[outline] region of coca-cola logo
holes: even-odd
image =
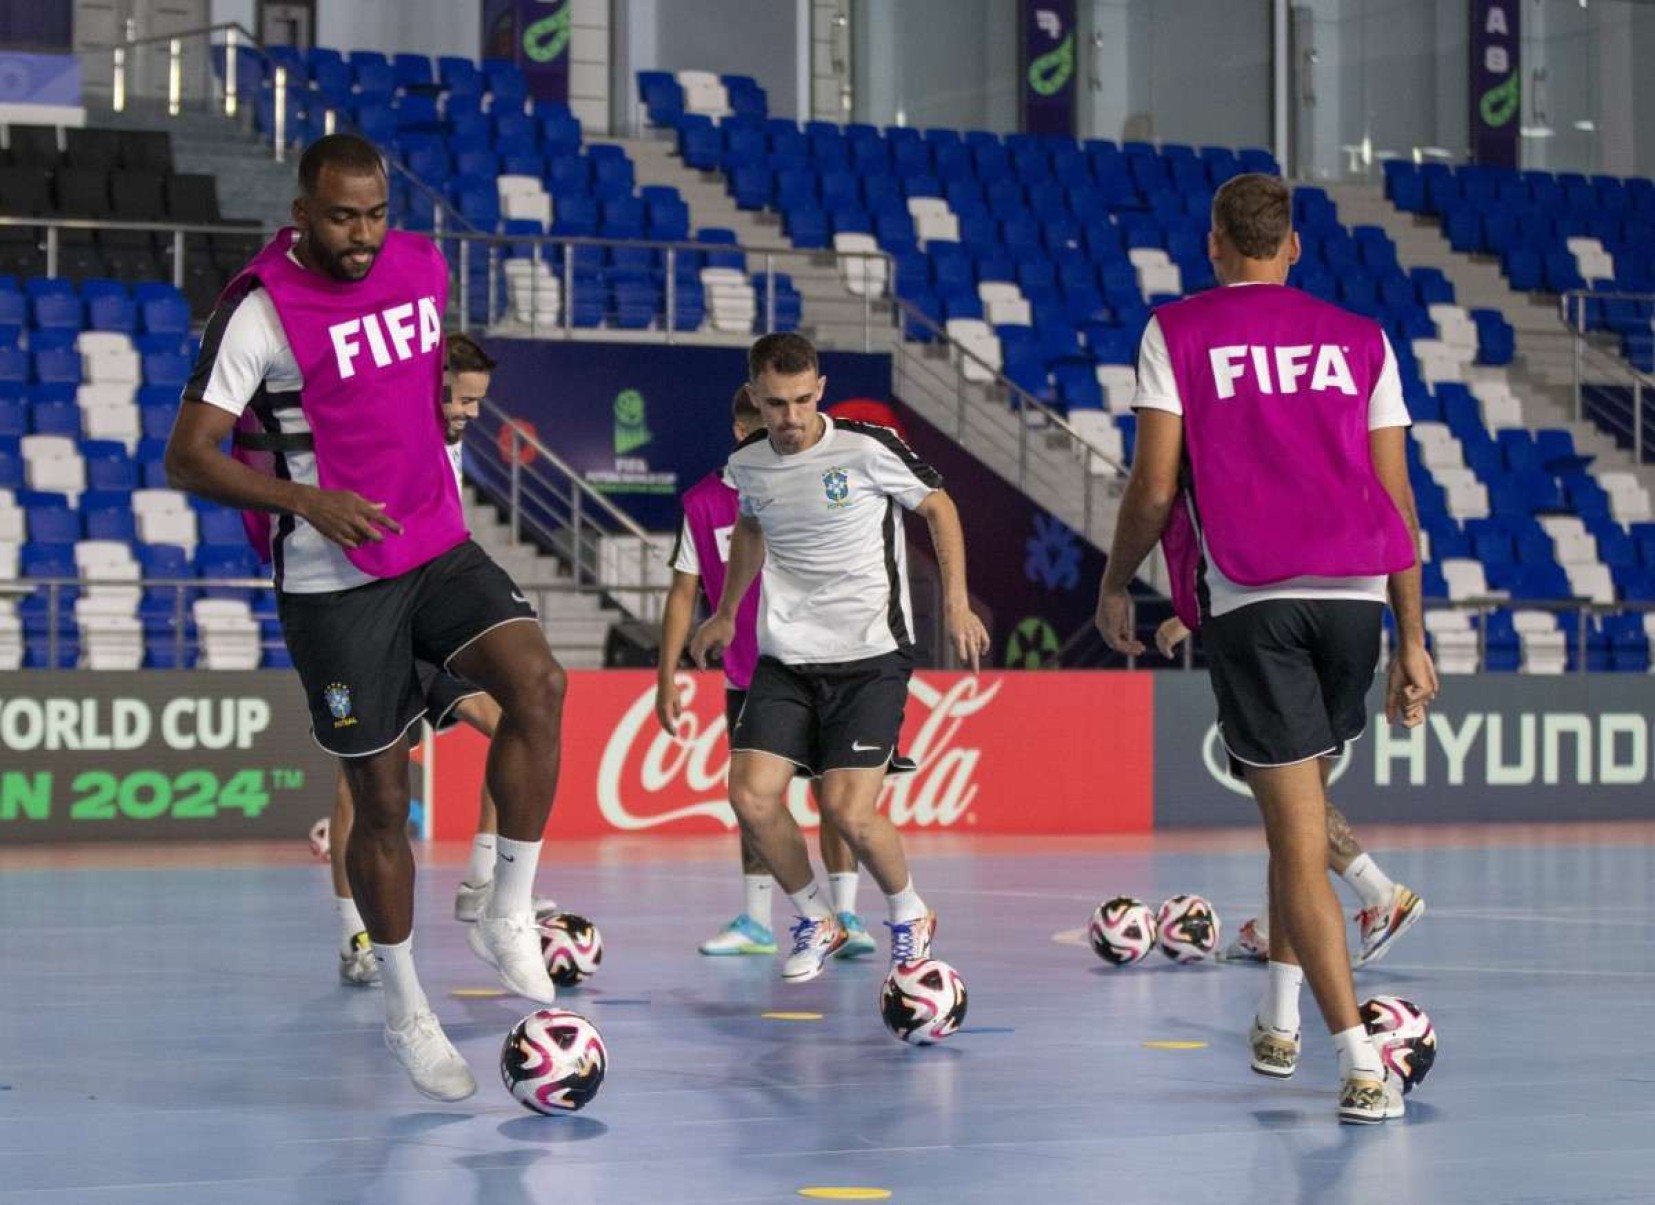
[[[623,713],[599,760],[596,796],[604,820],[620,831],[641,831],[704,816],[730,829],[737,823],[725,793],[729,759],[722,706],[705,722],[694,706],[699,686],[698,679],[683,673],[677,678],[683,709],[677,735],[662,732],[654,716],[654,688],[646,688]],[[888,778],[879,803],[898,826],[949,827],[962,822],[978,793],[976,774],[983,754],[980,747],[959,743],[962,726],[993,702],[1002,682],[961,677],[944,691],[915,675],[909,682],[910,705],[919,707],[924,717],[904,752],[917,763],[916,773]],[[795,780],[788,795],[789,808],[801,825],[815,825],[820,820],[803,780]]]

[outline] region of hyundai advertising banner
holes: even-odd
[[[1330,795],[1353,822],[1387,823],[1565,821],[1655,817],[1655,783],[1652,779],[1651,734],[1655,686],[1645,677],[1614,675],[1552,676],[1446,676],[1426,724],[1410,731],[1384,723],[1378,680],[1370,699],[1371,724],[1334,765]],[[1210,685],[1205,673],[1160,673],[1155,677],[1155,821],[1157,826],[1257,824],[1257,813],[1244,786],[1227,774]]]
[[[312,741],[304,695],[296,674],[281,672],[12,672],[0,684],[0,844],[141,840],[229,840],[255,838],[302,838],[312,823],[331,809],[335,762]]]
[[[732,447],[730,400],[747,376],[745,347],[672,347],[614,343],[489,339],[486,348],[500,363],[493,375],[491,395],[516,419],[642,525],[652,531],[675,531],[679,521],[679,494],[725,462]],[[890,356],[828,351],[820,355],[827,382],[824,404],[857,397],[888,398],[891,384]]]

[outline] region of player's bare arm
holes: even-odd
[[[1386,695],[1386,720],[1412,728],[1424,722],[1426,705],[1437,695],[1438,683],[1433,661],[1425,645],[1420,560],[1417,555],[1410,568],[1389,575],[1388,591],[1397,629],[1396,650],[1388,673]],[[1420,541],[1417,510],[1407,470],[1405,427],[1388,427],[1370,432],[1370,447],[1375,469],[1392,502],[1406,524],[1416,550]]]
[[[383,505],[370,502],[351,491],[325,490],[257,472],[222,452],[222,444],[231,437],[238,418],[217,406],[188,402],[180,407],[165,453],[165,468],[170,486],[237,509],[296,514],[331,541],[348,549],[383,539],[383,532],[401,533],[401,524],[384,513]]]
[[[734,638],[737,612],[743,598],[764,565],[766,547],[762,528],[756,519],[743,514],[737,521],[732,537],[727,573],[723,591],[716,612],[697,629],[690,646],[691,659],[701,668],[706,668],[709,655],[719,652]]]
[[[945,623],[950,644],[960,662],[970,665],[973,672],[978,672],[981,658],[989,649],[989,637],[981,621],[971,610],[966,575],[963,531],[955,505],[943,489],[931,491],[915,511],[926,520],[943,581]]]
[[[689,639],[693,622],[696,595],[700,587],[700,575],[674,570],[663,611],[661,637],[658,652],[658,677],[655,710],[656,716],[663,729],[670,734],[675,734],[681,715],[681,701],[676,679],[676,671]]]
[[[1135,459],[1118,518],[1113,544],[1101,585],[1095,623],[1107,643],[1117,652],[1135,656],[1144,653],[1144,645],[1134,636],[1129,587],[1143,561],[1159,541],[1179,491],[1179,470],[1183,449],[1183,417],[1165,411],[1145,409],[1139,413],[1138,440]]]

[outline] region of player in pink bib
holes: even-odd
[[[387,229],[388,181],[378,148],[354,135],[331,135],[308,147],[301,159],[293,219],[226,289],[204,332],[201,356],[188,383],[165,459],[174,486],[244,511],[256,550],[272,563],[283,635],[307,694],[316,741],[341,759],[357,809],[345,857],[349,882],[380,968],[386,1011],[385,1041],[420,1091],[439,1100],[460,1100],[476,1091],[470,1069],[444,1034],[420,986],[411,951],[415,869],[408,840],[409,768],[406,734],[427,711],[415,668],[420,659],[459,675],[498,700],[502,713],[488,756],[487,782],[500,812],[494,890],[468,939],[511,991],[546,1004],[555,998],[532,920],[531,889],[558,775],[564,676],[527,601],[510,578],[469,539],[445,442],[440,405],[448,266],[430,240]],[[235,435],[235,458],[220,450]]]
[[[1278,178],[1249,173],[1226,182],[1214,199],[1209,254],[1223,287],[1158,308],[1139,353],[1137,450],[1100,591],[1096,625],[1113,649],[1136,656],[1145,650],[1133,629],[1129,585],[1180,504],[1190,523],[1173,537],[1196,546],[1194,590],[1225,747],[1261,807],[1270,853],[1269,986],[1251,1025],[1252,1070],[1279,1079],[1293,1074],[1299,1057],[1299,987],[1308,978],[1333,1039],[1341,1073],[1339,1120],[1370,1124],[1402,1115],[1402,1095],[1360,1022],[1338,902],[1327,879],[1327,769],[1366,725],[1366,692],[1379,657],[1382,614],[1387,595],[1397,618],[1397,651],[1388,675],[1387,718],[1419,725],[1438,684],[1424,641],[1415,513],[1406,460],[1406,417],[1392,351],[1380,327],[1284,285],[1299,250],[1288,187]],[[1174,566],[1184,589],[1187,570]]]

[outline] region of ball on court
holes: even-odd
[[[541,1009],[521,1019],[507,1035],[501,1053],[501,1078],[511,1095],[530,1110],[549,1115],[581,1110],[597,1095],[607,1070],[607,1050],[593,1023],[575,1013],[560,1009]]]
[[[1088,930],[1090,944],[1097,956],[1112,966],[1121,967],[1132,965],[1146,957],[1156,944],[1157,930],[1156,918],[1144,903],[1134,898],[1121,896],[1101,903],[1093,913]]]
[[[951,965],[936,959],[894,965],[883,983],[880,998],[881,1017],[888,1030],[900,1040],[917,1046],[938,1043],[957,1031],[963,1023],[967,1010],[967,990],[962,978]]]
[[[1179,963],[1195,963],[1213,955],[1220,941],[1220,921],[1210,901],[1197,895],[1181,894],[1170,898],[1161,905],[1156,914],[1157,943],[1163,954]]]
[[[1360,1007],[1360,1016],[1383,1061],[1398,1076],[1405,1095],[1422,1083],[1434,1064],[1438,1049],[1437,1039],[1431,1019],[1419,1006],[1407,1000],[1391,996],[1376,996],[1363,1002]]]
[[[602,963],[603,947],[601,935],[595,925],[585,918],[569,913],[553,913],[536,916],[536,926],[539,933],[544,961],[551,978],[559,986],[573,986],[590,977]]]

